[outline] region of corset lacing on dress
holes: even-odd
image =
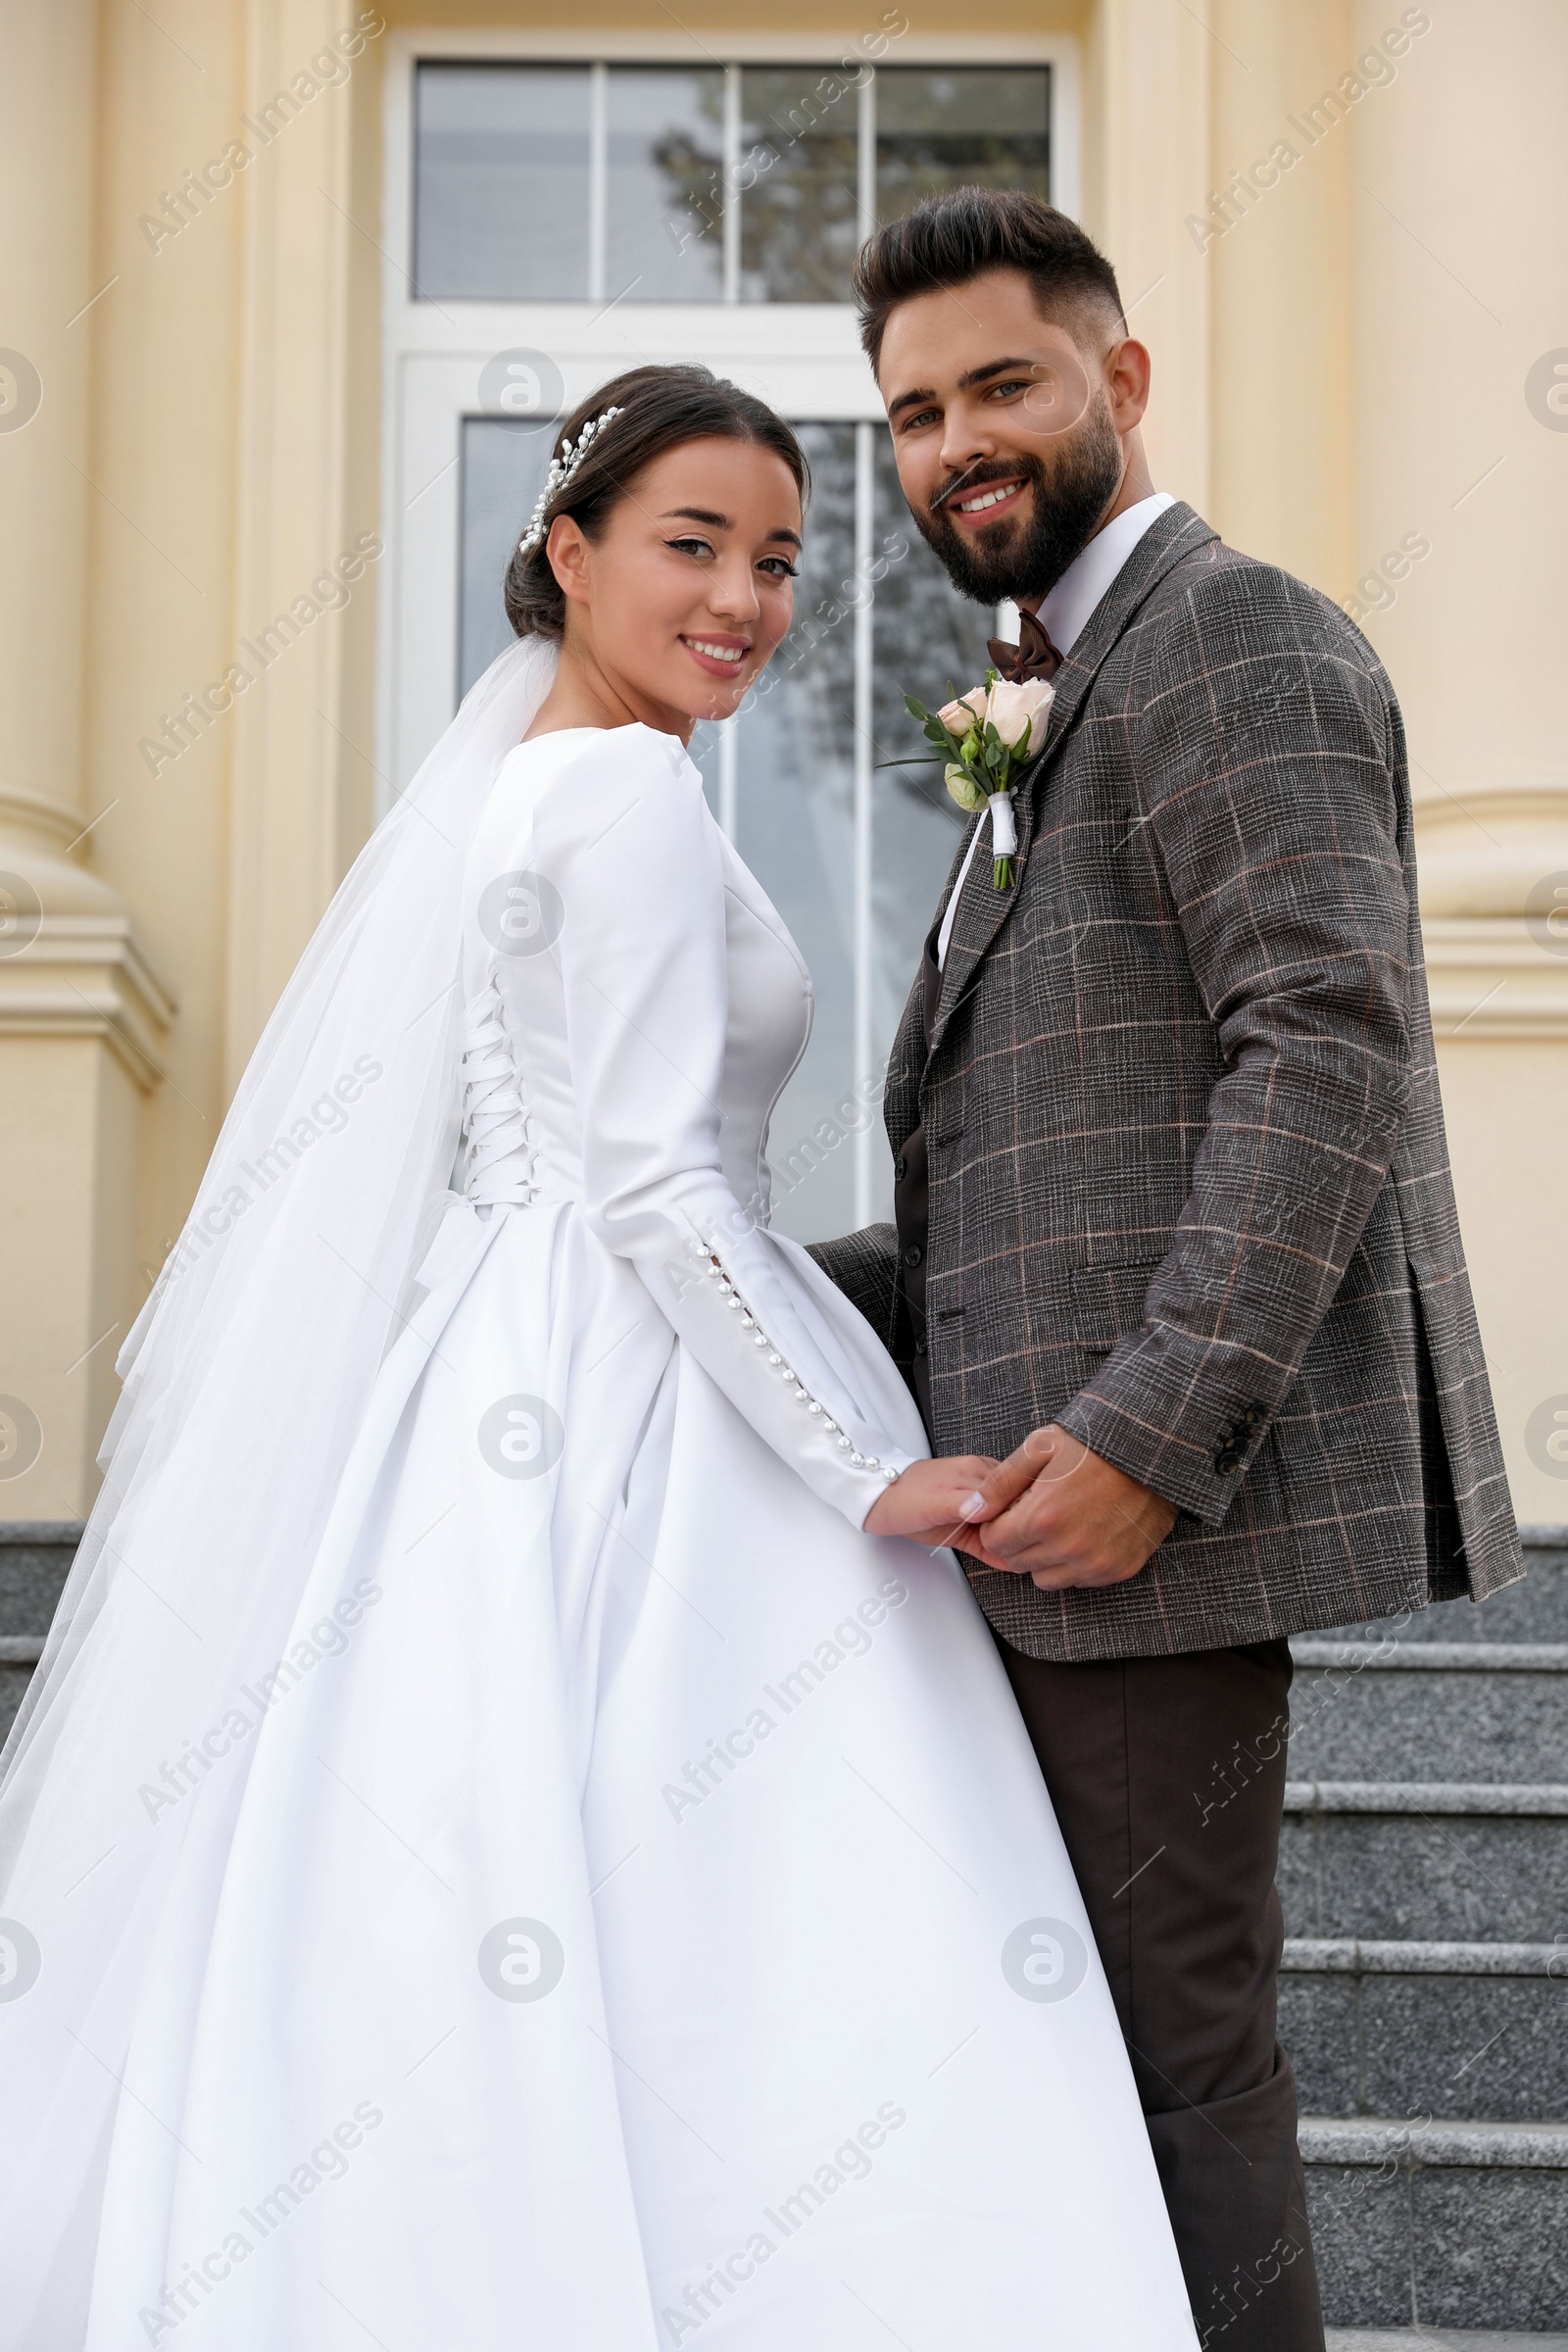
[[[535,1152],[518,1076],[505,1023],[502,998],[493,977],[485,989],[466,1005],[464,1020],[464,1193],[477,1204],[528,1205],[539,1190],[534,1177]]]

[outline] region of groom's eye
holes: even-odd
[[[1029,390],[1032,381],[1031,377],[1018,379],[1006,379],[991,387],[992,395],[998,397],[1010,397]]]

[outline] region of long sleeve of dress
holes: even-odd
[[[638,725],[586,737],[534,810],[533,857],[561,896],[560,958],[571,1075],[582,1126],[586,1216],[605,1247],[630,1261],[681,1340],[755,1430],[820,1495],[858,1527],[884,1486],[924,1449],[896,1369],[868,1361],[876,1342],[801,1250],[769,1234],[749,1217],[723,1175],[719,1142],[728,1001],[724,880],[720,845],[696,774],[672,741]]]

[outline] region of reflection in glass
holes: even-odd
[[[903,215],[923,199],[967,183],[1049,195],[1050,68],[887,68],[876,74],[877,208],[879,224]]]
[[[938,900],[967,819],[947,794],[939,766],[883,766],[881,762],[921,759],[931,750],[902,700],[906,690],[930,708],[983,680],[988,659],[985,642],[996,630],[994,608],[968,604],[956,592],[941,564],[919,536],[900,488],[890,435],[879,429],[874,436],[873,536],[890,557],[888,572],[876,585],[873,612],[873,669],[872,964],[871,1032],[877,1066],[885,1061],[916,973]],[[891,1215],[892,1182],[889,1154],[884,1147],[875,1154],[877,1218]]]
[[[849,1099],[854,1075],[854,619],[831,623],[817,609],[831,607],[854,566],[855,426],[851,424],[797,425],[813,470],[814,495],[795,602],[796,623],[737,724],[737,847],[782,914],[810,969],[816,997],[811,1044],[774,1112],[767,1150],[774,1176],[774,1226],[802,1240],[848,1231],[854,1222],[854,1120],[868,1115]]]
[[[414,292],[420,298],[582,299],[588,291],[589,157],[589,74],[586,68],[420,63],[416,81]]]
[[[508,419],[480,416],[464,419],[462,449],[461,546],[458,694],[460,698],[514,637],[503,600],[503,584],[514,547],[525,526],[542,486],[560,419]]]
[[[722,142],[724,70],[652,69],[610,67],[607,79],[607,241],[605,299],[715,301],[722,295]]]
[[[851,297],[850,273],[858,240],[858,102],[855,85],[805,64],[794,69],[743,70],[738,182],[741,205],[741,299],[751,302],[848,302]]]

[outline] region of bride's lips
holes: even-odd
[[[949,514],[970,527],[979,527],[1011,513],[1021,498],[1027,483],[1026,476],[969,483],[950,496],[945,503]],[[978,507],[972,503],[983,499],[989,502]]]
[[[699,667],[710,676],[734,679],[743,671],[752,642],[717,631],[698,636],[681,634],[680,641]]]

